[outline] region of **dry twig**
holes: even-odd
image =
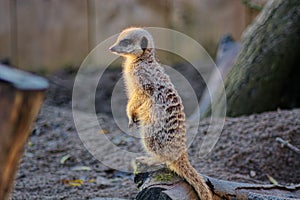
[[[298,154],[300,154],[300,149],[291,144],[287,141],[282,139],[283,138],[277,137],[276,140],[278,142],[283,146],[281,147],[286,147]]]

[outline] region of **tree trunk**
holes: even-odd
[[[0,199],[8,199],[13,183],[16,171],[19,164],[19,160],[22,154],[26,142],[30,132],[31,125],[35,118],[38,112],[44,97],[44,92],[48,86],[47,81],[39,77],[31,75],[28,73],[13,69],[0,64],[0,119],[0,195]]]
[[[300,1],[290,0],[270,0],[265,7],[252,26],[244,33],[242,41],[242,48],[232,68],[224,82],[227,99],[227,116],[236,116],[262,112],[270,110],[275,110],[279,107],[284,108],[288,108],[300,106],[300,86],[299,82],[300,70],[297,59],[300,57]],[[218,93],[212,104],[217,109],[222,109]],[[206,111],[205,116],[209,116],[210,110]]]
[[[184,180],[169,170],[162,166],[158,167],[149,167],[141,163],[136,161],[135,170],[135,176],[134,180],[140,190],[136,198],[138,200],[198,200],[196,193],[192,187]],[[300,185],[296,185],[288,187],[280,185],[264,185],[241,183],[226,181],[203,176],[214,194],[213,199],[215,200],[228,199],[226,200],[241,199],[255,200],[260,199],[277,200],[300,199]]]

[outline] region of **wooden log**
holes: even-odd
[[[136,198],[138,200],[198,200],[196,193],[192,187],[183,179],[163,166],[147,166],[144,164],[137,161],[134,165],[135,169],[135,176],[134,181],[140,190]],[[300,199],[300,185],[287,186],[279,185],[266,185],[242,183],[220,180],[203,175],[204,178],[214,194],[213,199],[216,200],[226,199],[230,200],[235,199],[241,199],[256,200],[260,199],[277,200]]]
[[[183,200],[198,199],[197,195],[193,188],[186,182],[171,171],[166,168],[162,166],[156,167],[149,167],[140,162],[136,161],[135,168],[135,176],[134,181],[137,185],[137,186],[141,191],[136,198],[138,200],[176,200],[174,199]]]
[[[15,176],[16,170],[19,164],[19,160],[23,152],[25,144],[29,135],[32,123],[34,121],[39,110],[44,97],[44,92],[47,88],[48,84],[46,80],[31,74],[18,70],[0,64],[0,139],[0,199],[2,200],[8,199],[12,188]]]

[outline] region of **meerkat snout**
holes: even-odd
[[[152,37],[149,32],[143,29],[139,28],[128,28],[121,32],[116,42],[108,49],[112,52],[119,55],[127,57],[137,57],[143,54],[146,50],[147,49],[152,49],[154,48],[153,41]]]

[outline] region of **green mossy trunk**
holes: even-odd
[[[298,62],[300,54],[300,0],[270,0],[256,20],[243,35],[242,44],[242,48],[232,68],[224,82],[227,99],[227,116],[235,116],[244,115],[282,108],[290,108],[299,106],[300,96],[300,69]],[[216,100],[214,105],[217,109],[221,109]]]

